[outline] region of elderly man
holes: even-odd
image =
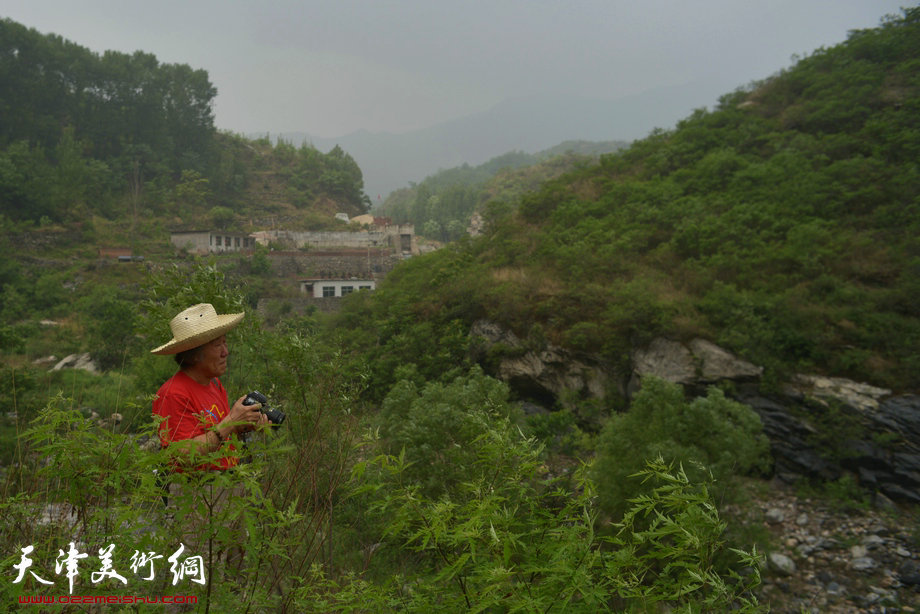
[[[159,431],[162,447],[174,445],[183,452],[211,453],[223,448],[228,453],[214,463],[198,468],[225,471],[238,463],[233,453],[233,446],[225,441],[234,433],[238,434],[269,424],[259,404],[243,405],[244,396],[239,398],[230,408],[227,393],[218,378],[226,371],[229,352],[225,335],[243,320],[244,313],[219,315],[211,304],[202,303],[188,308],[176,315],[170,323],[173,339],[150,351],[156,355],[173,355],[180,370],[161,386],[153,403],[153,413],[164,418]]]

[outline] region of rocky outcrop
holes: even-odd
[[[920,502],[920,395],[892,396],[889,390],[850,380],[813,375],[797,375],[777,392],[763,393],[759,382],[763,369],[701,338],[686,343],[660,338],[632,353],[632,373],[624,375],[603,367],[601,363],[550,345],[536,349],[496,323],[480,321],[470,331],[479,349],[478,359],[489,363],[493,372],[521,396],[551,407],[574,391],[582,398],[604,399],[611,393],[631,397],[641,386],[642,377],[654,376],[686,386],[692,395],[712,384],[731,381],[732,397],[757,411],[771,444],[775,475],[790,483],[802,477],[834,481],[847,474],[856,477],[862,485],[896,501]]]
[[[759,415],[770,442],[776,476],[791,483],[801,476],[823,480],[836,480],[848,474],[856,477],[861,485],[895,500],[920,503],[920,396],[912,395],[890,397],[874,401],[874,407],[867,407],[871,400],[861,396],[851,399],[856,405],[845,403],[837,396],[835,404],[829,405],[826,399],[804,395],[764,395],[750,387],[740,389],[735,398],[752,407]]]
[[[794,376],[793,381],[784,387],[785,394],[792,397],[810,397],[823,401],[836,401],[857,409],[861,411],[870,411],[879,408],[879,399],[891,394],[891,390],[876,387],[842,378],[835,378],[802,374]]]
[[[539,349],[532,349],[512,332],[490,321],[478,321],[472,328],[470,334],[474,341],[476,360],[485,360],[488,355],[495,364],[497,372],[493,374],[526,397],[542,401],[551,406],[554,401],[574,391],[583,398],[603,399],[610,393],[609,386],[615,386],[618,393],[623,393],[619,385],[620,377],[600,364],[588,362],[561,348],[549,344]]]
[[[739,358],[710,342],[702,339],[694,339],[688,345],[662,338],[657,338],[646,348],[636,350],[632,356],[634,373],[639,377],[652,375],[674,383],[688,384],[711,383],[723,380],[737,380],[760,377],[764,369]]]
[[[92,360],[89,353],[84,353],[80,354],[72,354],[59,361],[52,369],[54,372],[65,368],[80,369],[94,373],[98,372],[98,368]]]

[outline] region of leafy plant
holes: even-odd
[[[721,390],[711,386],[706,396],[687,401],[681,387],[658,378],[646,377],[628,412],[611,416],[598,438],[596,457],[592,475],[598,486],[599,506],[616,520],[623,516],[630,500],[641,493],[641,485],[625,478],[642,470],[643,459],[661,456],[668,462],[681,462],[694,481],[701,481],[711,472],[719,494],[727,492],[732,475],[767,469],[769,444],[763,434],[759,417],[748,407],[726,398]]]

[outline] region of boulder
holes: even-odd
[[[71,354],[59,361],[52,369],[54,372],[65,368],[82,369],[94,373],[99,372],[95,364],[92,360],[89,353],[84,353],[80,354]]]
[[[602,366],[581,359],[565,349],[547,343],[540,349],[531,348],[511,331],[504,328],[493,322],[483,320],[475,323],[470,333],[480,354],[479,358],[493,350],[493,357],[496,361],[496,375],[524,397],[544,401],[551,405],[569,392],[574,391],[584,398],[603,399],[607,396],[609,383],[617,381],[616,376]]]
[[[689,349],[681,343],[663,338],[655,338],[647,348],[634,351],[632,359],[634,372],[639,376],[654,376],[673,383],[688,384],[692,383],[696,380],[697,372],[695,361]]]
[[[768,565],[770,569],[779,575],[784,576],[790,576],[796,572],[796,565],[792,558],[782,553],[771,553],[768,558]]]
[[[727,379],[736,380],[759,377],[763,374],[763,368],[741,359],[720,347],[703,339],[695,339],[690,342],[689,347],[693,355],[700,362],[700,380],[704,382],[714,382]]]
[[[656,338],[645,348],[633,352],[633,368],[636,376],[655,376],[674,383],[687,384],[704,384],[727,380],[742,380],[759,377],[763,373],[763,368],[741,359],[709,341],[699,338],[691,340],[687,346],[679,342],[663,338]]]

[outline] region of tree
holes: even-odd
[[[223,206],[215,206],[208,212],[213,224],[218,228],[222,230],[226,228],[235,221],[236,215],[233,210]]]
[[[667,463],[681,463],[692,481],[697,482],[713,476],[719,489],[726,489],[731,476],[754,470],[766,470],[769,457],[767,440],[763,434],[760,419],[751,408],[726,398],[719,388],[710,387],[707,396],[687,401],[680,386],[655,377],[644,377],[641,389],[626,412],[612,416],[602,430],[597,445],[597,457],[592,474],[597,484],[600,507],[618,520],[627,508],[630,500],[641,492],[642,485],[628,477],[642,470],[645,459],[661,456]]]
[[[210,195],[209,186],[209,180],[202,176],[200,172],[193,170],[183,170],[181,178],[175,189],[176,199],[179,206],[192,209],[202,207]]]

